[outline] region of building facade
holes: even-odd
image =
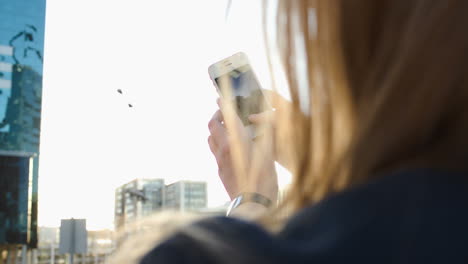
[[[160,179],[136,179],[116,189],[115,196],[115,201],[114,222],[116,229],[117,229],[123,226],[127,223],[134,221],[142,217],[152,214],[152,213],[162,209],[164,205],[164,180]]]
[[[115,200],[114,223],[116,230],[127,224],[159,211],[165,210],[180,211],[195,211],[203,213],[207,205],[207,186],[205,182],[179,181],[165,186],[163,179],[137,179],[125,184],[116,189],[115,194]]]
[[[28,245],[33,248],[37,246],[37,212],[38,190],[39,141],[41,112],[43,54],[45,15],[45,0],[4,0],[0,5],[0,176],[0,245]]]
[[[169,210],[184,211],[196,211],[203,208],[206,208],[207,204],[207,189],[206,182],[179,181],[174,183],[170,184],[165,187],[165,195],[164,208]]]

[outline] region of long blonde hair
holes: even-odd
[[[277,37],[289,86],[292,102],[292,110],[281,116],[276,137],[277,148],[289,154],[292,165],[293,182],[281,206],[274,212],[274,216],[283,216],[284,209],[296,211],[325,198],[331,194],[371,180],[390,171],[422,167],[466,171],[468,167],[468,66],[468,0],[278,0],[276,23]],[[182,232],[198,242],[220,262],[227,263],[253,263],[262,256],[251,256],[236,238],[223,238],[210,229],[197,229],[189,228]],[[111,263],[123,263],[138,262],[142,253],[127,255],[135,245],[146,242],[136,238],[126,250],[120,250]]]
[[[277,16],[277,37],[292,99],[293,111],[280,121],[285,128],[276,141],[291,153],[293,182],[285,202],[288,207],[297,210],[321,200],[331,194],[358,184],[362,184],[390,171],[419,167],[466,170],[468,166],[468,78],[468,1],[462,0],[438,1],[416,0],[279,0]],[[307,87],[301,87],[301,79],[306,81]],[[305,68],[306,76],[301,75]]]

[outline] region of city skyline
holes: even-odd
[[[208,65],[241,50],[247,54],[260,81],[267,88],[269,79],[262,32],[260,1],[243,0],[233,2],[229,19],[225,21],[226,1],[213,0],[193,1],[189,0],[159,1],[136,0],[131,2],[86,0],[65,2],[57,0],[49,0],[47,4],[44,61],[44,85],[41,140],[41,161],[39,181],[39,226],[58,226],[61,218],[86,218],[90,229],[112,228],[115,188],[135,178],[164,178],[167,183],[183,180],[207,181],[208,207],[222,205],[229,199],[217,174],[219,170],[206,142],[209,134],[207,123],[217,109],[216,100],[218,95],[207,73]]]
[[[114,229],[117,230],[132,222],[137,222],[156,213],[167,211],[176,211],[181,212],[190,211],[199,212],[200,209],[207,209],[207,202],[206,181],[186,181],[182,180],[166,185],[164,179],[134,179],[120,186],[115,190],[114,217]]]

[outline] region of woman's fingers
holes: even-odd
[[[223,122],[224,117],[223,116],[222,112],[219,110],[217,110],[213,115],[210,121],[210,122],[212,121],[216,121],[220,123]]]
[[[253,114],[248,117],[249,121],[257,125],[257,124],[270,123],[274,120],[273,118],[274,112],[272,111],[265,111],[257,114]]]
[[[213,116],[211,120],[209,121],[208,125],[210,133],[208,140],[209,146],[217,161],[220,166],[226,162],[227,156],[226,152],[229,152],[229,147],[228,136],[226,128],[222,125],[223,115],[219,109]]]
[[[264,187],[258,187],[259,183],[263,186],[270,186],[270,183],[275,183],[273,160],[271,156],[262,154],[263,141],[253,143],[236,111],[235,102],[223,99],[216,101],[221,110],[217,110],[211,119],[208,124],[210,135],[208,138],[208,143],[211,151],[215,157],[218,165],[219,176],[225,187],[230,197],[233,198],[241,191],[256,191],[270,196],[270,192],[265,191]],[[254,118],[262,119],[268,117],[263,114]],[[253,167],[253,163],[258,164]]]
[[[208,143],[210,150],[213,154],[216,154],[217,152],[218,147],[214,141],[213,137],[210,135],[208,138]]]
[[[220,110],[217,110],[209,122],[208,125],[209,130],[215,144],[219,146],[221,142],[227,138],[227,133],[225,128],[222,124],[223,120],[223,116]]]
[[[266,99],[271,105],[274,109],[255,114],[249,116],[249,121],[256,125],[263,124],[273,124],[275,120],[277,114],[286,115],[290,107],[290,102],[285,99],[275,91],[267,90],[262,90],[262,91]]]
[[[243,124],[237,113],[235,103],[234,101],[231,101],[224,98],[218,98],[217,103],[222,112],[223,116],[222,125],[230,132],[231,140],[237,141],[239,137],[246,137],[246,132]]]

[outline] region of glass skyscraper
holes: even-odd
[[[37,243],[37,212],[38,190],[39,140],[40,130],[44,34],[45,16],[45,0],[2,0],[0,4],[0,244],[27,244],[34,248]]]

